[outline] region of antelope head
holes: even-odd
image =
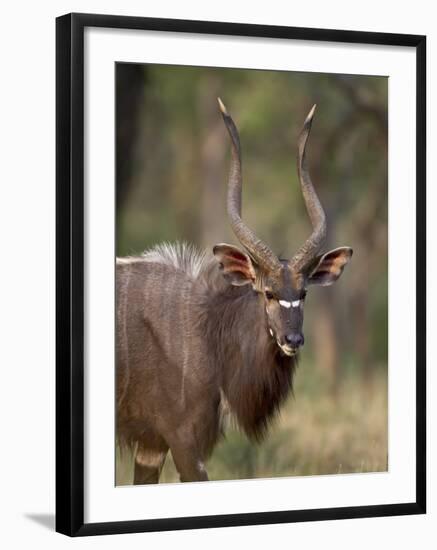
[[[325,253],[320,254],[326,235],[326,216],[309,176],[305,152],[307,140],[311,129],[315,106],[309,112],[298,139],[297,167],[299,179],[306,208],[314,231],[290,260],[279,259],[273,252],[242,220],[241,213],[242,178],[240,140],[236,125],[220,99],[218,99],[220,110],[231,141],[231,165],[228,186],[227,207],[229,219],[233,230],[243,249],[227,244],[217,244],[213,250],[224,275],[231,284],[239,286],[249,284],[264,300],[266,316],[266,329],[275,340],[284,354],[293,356],[304,343],[303,326],[303,313],[307,288],[311,285],[329,286],[339,278],[352,255],[352,249],[348,247],[337,248]]]

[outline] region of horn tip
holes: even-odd
[[[311,122],[313,118],[317,105],[318,104],[314,104],[309,113],[307,116],[306,123]]]
[[[217,98],[217,99],[221,113],[228,116],[228,113],[226,108],[220,97]]]

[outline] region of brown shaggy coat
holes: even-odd
[[[216,260],[207,258],[186,245],[164,245],[151,250],[140,257],[120,259],[117,264],[117,436],[121,445],[130,445],[136,448],[135,483],[157,482],[166,455],[170,447],[177,468],[183,481],[208,479],[203,463],[210,454],[222,431],[223,409],[230,409],[242,430],[253,440],[262,440],[270,421],[291,389],[297,359],[283,354],[269,335],[263,299],[250,285],[238,287],[230,285],[221,274]]]

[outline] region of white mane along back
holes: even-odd
[[[198,278],[209,262],[207,260],[205,251],[201,251],[192,245],[187,243],[166,243],[159,244],[144,252],[141,258],[144,261],[169,265],[181,270],[194,279]]]

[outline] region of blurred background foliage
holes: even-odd
[[[381,77],[155,65],[117,64],[116,70],[117,256],[132,255],[163,241],[186,241],[211,250],[218,241],[238,244],[229,227],[226,212],[226,186],[229,163],[229,142],[217,105],[217,96],[221,97],[239,127],[243,156],[243,218],[281,257],[291,257],[311,231],[296,173],[296,139],[311,105],[318,105],[307,150],[310,173],[328,217],[328,239],[325,250],[345,245],[354,248],[354,258],[337,284],[328,288],[311,287],[305,309],[305,334],[307,343],[302,352],[294,397],[290,398],[265,443],[258,447],[248,443],[238,431],[231,429],[208,463],[210,479],[224,479],[387,470],[387,356],[388,348],[387,229],[387,78]],[[132,483],[132,465],[129,457],[117,458],[117,484]],[[170,457],[164,469],[163,481],[178,479]]]

